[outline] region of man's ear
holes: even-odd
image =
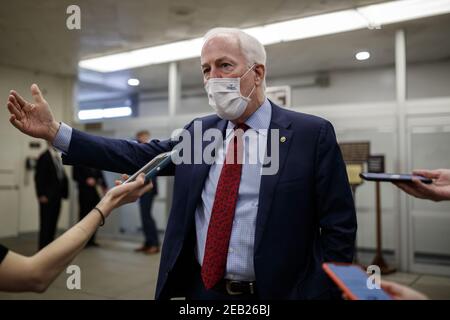
[[[260,86],[263,82],[265,75],[265,66],[261,64],[257,64],[255,67],[255,82],[257,86]]]

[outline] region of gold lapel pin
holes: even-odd
[[[280,142],[284,143],[286,141],[286,137],[283,136],[280,138]]]

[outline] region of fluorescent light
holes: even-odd
[[[403,0],[401,1],[394,1],[361,7],[356,9],[357,12],[367,19],[368,24],[378,26],[395,23],[422,18],[443,14],[450,13],[450,0]]]
[[[78,113],[78,118],[81,120],[100,119],[103,118],[103,109],[92,109],[88,110],[80,110]]]
[[[140,83],[141,82],[137,79],[135,78],[131,78],[129,79],[128,80],[128,85],[133,86],[138,86]]]
[[[367,28],[379,28],[383,25],[448,13],[450,12],[450,0],[403,0],[401,1],[393,1],[346,10],[260,26],[242,30],[254,36],[265,45],[297,40],[344,32]],[[194,39],[182,41],[95,58],[79,61],[79,67],[101,72],[109,72],[187,59],[201,56],[200,52],[203,44],[203,37]]]
[[[370,53],[366,51],[362,51],[360,52],[359,52],[355,54],[355,58],[360,61],[366,60],[370,58]]]
[[[116,108],[94,109],[84,110],[80,110],[78,113],[78,118],[81,120],[90,120],[97,119],[110,118],[130,116],[132,113],[132,109],[129,107],[114,107]]]
[[[132,113],[132,109],[129,107],[118,107],[116,108],[111,108],[103,109],[103,117],[106,118],[110,118],[121,117],[130,116]]]
[[[255,37],[265,45],[315,37],[342,32],[365,28],[368,24],[363,17],[354,10],[344,10],[337,12],[309,17],[278,23],[271,24],[255,28],[245,29],[244,31]]]
[[[158,46],[141,49],[90,59],[80,61],[79,66],[83,68],[101,72],[109,72],[133,68],[149,65],[181,60],[197,57],[199,56],[203,42],[203,38],[198,38],[196,39],[176,42]]]

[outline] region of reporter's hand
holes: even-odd
[[[22,132],[32,137],[44,139],[52,143],[59,129],[59,123],[55,121],[53,115],[47,102],[44,98],[39,88],[35,83],[31,87],[31,92],[34,100],[34,104],[29,102],[23,98],[15,91],[11,89],[7,104],[8,109],[11,114],[10,121],[12,125]]]
[[[145,183],[145,175],[142,173],[137,177],[135,181],[125,184],[120,181],[116,181],[116,187],[110,189],[102,199],[98,205],[105,214],[122,205],[129,203],[134,202],[138,199],[145,193],[149,191],[153,188],[152,182]],[[123,174],[123,179],[126,180],[128,176]]]
[[[383,280],[381,283],[381,288],[385,291],[395,300],[428,300],[428,298],[423,294],[411,288],[394,282],[386,281]]]
[[[399,182],[393,183],[405,192],[417,198],[423,199],[427,199],[435,201],[450,200],[450,169],[439,169],[437,170],[414,170],[412,174],[422,176],[428,178],[433,179],[433,184],[427,184],[423,183],[418,179],[413,178],[413,182]]]

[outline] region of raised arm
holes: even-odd
[[[163,152],[170,151],[173,147],[172,141],[168,140],[163,141],[153,140],[149,143],[145,144],[140,144],[124,140],[105,138],[84,133],[71,128],[71,132],[68,138],[67,149],[63,157],[64,164],[77,165],[82,165],[103,170],[130,174],[136,171],[158,154]],[[37,85],[33,84],[31,87],[31,91],[33,98],[33,103],[29,102],[12,89],[8,98],[7,107],[11,114],[10,119],[11,124],[22,132],[30,136],[47,140],[53,144],[59,133],[63,129],[55,119],[48,104]],[[163,175],[169,175],[173,174],[174,166],[168,168],[161,173]]]

